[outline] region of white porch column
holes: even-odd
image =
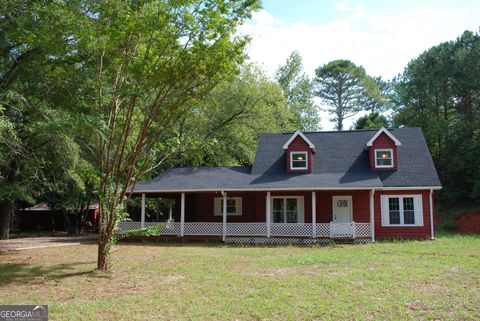
[[[375,228],[374,209],[374,198],[375,190],[372,189],[369,193],[370,199],[370,225],[371,241],[374,242],[375,242]]]
[[[316,238],[316,192],[314,191],[312,191],[312,205],[311,203],[312,209],[312,238]]]
[[[181,193],[181,214],[180,231],[180,236],[182,237],[184,236],[184,232],[185,214],[185,193]]]
[[[223,191],[222,190],[223,202],[223,206],[222,210],[223,216],[223,232],[222,239],[224,242],[226,237],[227,231],[227,193]]]
[[[170,198],[169,202],[168,207],[169,205],[169,217],[168,221],[170,222],[173,221],[173,202]]]
[[[435,239],[434,225],[433,218],[433,189],[430,190],[429,199],[430,219],[431,237],[432,240]]]
[[[270,207],[271,201],[271,193],[269,192],[267,192],[266,199],[266,217],[267,233],[267,237],[270,237],[271,233],[271,211]]]
[[[145,226],[145,204],[146,202],[145,197],[145,193],[142,193],[141,200],[141,228],[144,228]]]

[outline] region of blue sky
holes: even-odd
[[[376,1],[372,0],[354,1],[318,0],[263,0],[263,8],[279,18],[284,19],[289,22],[301,22],[317,23],[320,21],[329,21],[348,16],[348,12],[342,8],[361,6],[371,12],[375,12],[381,14],[401,14],[409,10],[426,5],[441,8],[450,8],[458,6],[468,6],[478,7],[478,0],[474,1],[461,1],[421,0]]]
[[[303,58],[305,71],[312,77],[316,68],[334,59],[348,59],[359,65],[363,66],[370,75],[390,79],[402,72],[408,62],[429,48],[444,41],[453,40],[467,30],[478,31],[480,24],[480,0],[474,1],[405,0],[393,1],[312,0],[264,0],[262,10],[253,14],[253,18],[240,28],[240,32],[251,35],[251,42],[248,48],[250,60],[262,66],[269,75],[273,76],[277,68],[282,65],[293,50],[299,51]],[[324,129],[331,129],[333,125],[328,120],[328,116],[322,113],[322,125]]]

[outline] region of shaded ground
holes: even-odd
[[[356,245],[298,247],[292,246],[229,246],[217,244],[168,244],[126,243],[118,245],[113,255],[113,267],[110,273],[95,272],[96,248],[95,244],[87,244],[0,253],[0,303],[5,304],[48,304],[51,320],[476,320],[480,319],[480,236],[447,235],[432,241],[413,241]]]
[[[17,238],[6,240],[0,240],[0,252],[4,251],[17,250],[36,249],[48,247],[53,247],[79,244],[96,242],[98,236],[91,234],[93,235],[69,236],[53,236],[31,237]]]

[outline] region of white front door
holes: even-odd
[[[348,223],[352,222],[352,196],[333,196],[333,222],[336,223]]]

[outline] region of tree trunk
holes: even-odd
[[[0,239],[9,239],[10,225],[15,204],[13,200],[2,200],[4,201],[0,201]]]
[[[0,239],[8,239],[9,237],[10,227],[14,212],[16,201],[11,197],[0,201]],[[15,184],[17,179],[19,175],[19,164],[15,160],[11,162],[10,167],[7,171],[6,178],[7,176],[7,184],[11,185]]]
[[[98,252],[97,269],[101,271],[106,271],[108,268],[108,262],[105,249],[106,245],[106,242],[102,241],[104,242],[99,242],[98,247]]]
[[[108,237],[103,236],[104,230],[103,212],[102,205],[101,201],[99,205],[100,205],[99,212],[97,217],[98,235],[98,250],[97,269],[100,271],[106,271],[108,268],[108,262],[106,250],[106,245],[108,241]]]

